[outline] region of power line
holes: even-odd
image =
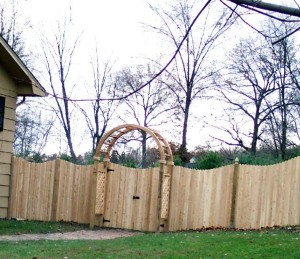
[[[300,22],[299,18],[298,20],[283,19],[262,11],[256,8],[251,7],[244,5],[240,5],[243,7],[252,11],[254,11],[260,14],[264,15],[273,19],[275,19],[282,22],[287,22],[291,23]]]
[[[282,41],[290,36],[300,30],[300,27],[297,27],[297,28],[283,37],[273,42],[272,41],[272,45],[274,45]]]
[[[269,3],[264,2],[260,0],[226,0],[236,4],[242,6],[242,7],[251,6],[255,8],[263,9],[269,11],[275,11],[273,12],[284,14],[293,16],[300,17],[300,9],[296,8],[289,7],[275,4]]]
[[[261,31],[256,28],[246,21],[236,10],[237,6],[238,6],[240,5],[236,5],[236,7],[234,9],[225,3],[224,1],[220,0],[221,3],[228,8],[233,12],[248,26],[254,30],[258,33],[262,35],[262,36],[266,38],[270,38],[271,37],[265,34]]]
[[[236,4],[236,6],[240,6],[249,10],[254,11],[258,13],[266,16],[273,19],[283,22],[299,23],[300,21],[300,20],[297,20],[283,19],[262,11],[258,9],[260,9],[277,12],[278,13],[295,16],[300,17],[300,9],[297,9],[289,7],[272,4],[265,3],[261,1],[247,0],[227,0],[229,1]],[[241,15],[236,12],[236,13],[242,21],[254,30],[266,38],[271,38],[269,39],[275,38],[277,37],[272,37],[263,33],[263,32],[257,29],[241,17]],[[286,35],[277,40],[272,42],[272,45],[274,45],[285,39],[300,30],[300,29],[299,25],[297,28],[290,32]],[[232,10],[234,10],[233,9],[221,0],[220,0],[223,4]],[[295,0],[294,2],[299,6]]]

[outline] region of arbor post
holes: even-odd
[[[172,186],[172,177],[173,173],[174,163],[173,161],[168,161],[166,167],[166,172],[164,175],[162,190],[162,202],[161,219],[163,226],[163,231],[169,231],[170,213],[171,196]]]

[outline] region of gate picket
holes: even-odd
[[[158,168],[140,169],[129,168],[111,163],[110,166],[115,171],[108,173],[106,195],[105,199],[104,222],[105,227],[130,229],[144,231],[155,231],[157,227],[158,221],[157,223],[158,205],[157,201],[158,195],[158,177],[159,173]]]

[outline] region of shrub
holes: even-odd
[[[195,165],[195,169],[211,169],[219,167],[223,165],[224,159],[219,153],[211,151],[205,153],[196,161]]]
[[[297,147],[291,148],[287,150],[286,155],[286,160],[299,156],[300,156],[300,148],[299,146]]]
[[[282,162],[282,160],[283,159],[274,157],[273,155],[269,153],[259,152],[259,154],[255,155],[251,153],[243,153],[238,156],[239,158],[239,162],[240,164],[259,165],[270,165]]]
[[[60,159],[68,162],[72,162],[72,157],[69,155],[65,153],[63,153],[59,155],[59,157]]]
[[[179,155],[177,154],[173,156],[173,161],[175,166],[182,166],[182,161]]]

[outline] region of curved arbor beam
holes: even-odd
[[[125,124],[116,127],[106,133],[97,146],[94,158],[94,170],[91,179],[91,191],[90,224],[90,228],[93,228],[95,223],[95,215],[100,216],[98,224],[103,225],[104,210],[106,183],[106,176],[109,167],[111,150],[119,138],[131,131],[138,130],[143,131],[150,135],[156,143],[159,151],[160,157],[159,163],[160,163],[159,177],[158,210],[158,219],[159,225],[156,230],[159,231],[161,227],[165,230],[168,230],[169,206],[170,202],[171,176],[173,169],[173,158],[172,151],[167,141],[156,131],[140,125],[130,124]],[[104,156],[103,163],[99,164],[102,153]],[[99,173],[99,177],[97,177],[97,173]]]
[[[173,157],[171,149],[168,143],[157,131],[144,127],[140,125],[130,124],[125,124],[116,127],[106,133],[97,146],[94,158],[94,161],[100,161],[101,154],[104,154],[104,160],[105,162],[110,160],[110,153],[113,147],[119,138],[131,131],[137,130],[141,130],[147,133],[153,138],[157,145],[159,150],[160,156],[160,162],[164,161],[165,162],[173,162]]]

